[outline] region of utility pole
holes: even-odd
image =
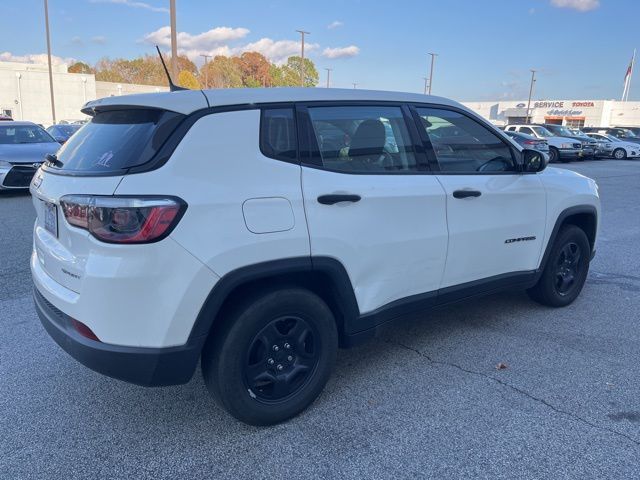
[[[429,78],[427,77],[423,77],[424,83],[424,92],[425,96],[427,94],[428,86],[428,82]]]
[[[428,53],[431,57],[431,62],[429,79],[428,94],[431,95],[432,91],[433,75],[435,59],[435,57],[439,55],[435,53]]]
[[[526,121],[525,123],[529,124],[530,114],[530,108],[531,100],[535,81],[535,76],[536,70],[531,70],[532,76],[531,74],[530,88],[528,102],[527,104]]]
[[[301,30],[297,30],[295,31],[301,34],[301,59],[300,76],[301,86],[304,87],[304,77],[305,79],[304,72],[305,69],[304,64],[304,59],[305,59],[304,55],[305,35],[311,34],[308,32]]]
[[[204,63],[203,68],[205,72],[205,89],[209,88],[208,87],[208,72],[207,67],[206,69],[208,63],[208,59],[212,57],[211,55],[202,54],[199,56],[204,57]]]
[[[52,66],[51,54],[50,33],[49,27],[48,4],[48,0],[44,0],[44,6],[46,34],[47,47],[48,65],[48,70],[50,91],[50,95],[52,115],[53,124],[57,123],[56,122],[56,117],[54,95],[53,83]]]
[[[353,89],[357,89],[356,88],[358,84],[359,83],[352,83],[353,87]]]
[[[177,57],[177,42],[176,19],[176,11],[175,0],[170,0],[170,18],[171,40],[171,66],[173,78],[173,81],[177,83],[178,72]]]
[[[331,71],[334,69],[330,68],[325,68],[325,69],[327,72],[326,88],[330,88],[330,77]]]

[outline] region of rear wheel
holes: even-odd
[[[614,158],[619,160],[624,159],[627,157],[626,151],[622,148],[618,148],[614,150],[613,154]]]
[[[228,313],[225,326],[207,346],[202,359],[202,368],[205,382],[210,392],[232,416],[246,423],[254,425],[268,425],[281,422],[294,416],[309,406],[321,392],[329,377],[335,360],[338,342],[337,330],[333,314],[324,301],[316,295],[306,290],[294,288],[288,288],[259,294]]]
[[[567,225],[561,229],[553,246],[542,274],[537,284],[527,292],[532,299],[544,305],[555,307],[562,307],[570,304],[578,297],[584,285],[588,272],[590,260],[590,244],[584,231],[575,225]]]

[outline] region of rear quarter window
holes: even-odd
[[[260,138],[260,150],[266,157],[292,162],[297,161],[297,140],[293,108],[288,107],[284,108],[264,108],[261,113]]]
[[[138,167],[150,161],[167,139],[170,134],[184,117],[184,115],[157,109],[126,109],[99,112],[60,149],[57,156],[59,161],[57,168],[63,171],[103,174],[108,173],[121,174],[133,167]]]

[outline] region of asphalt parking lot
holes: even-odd
[[[286,424],[268,428],[248,427],[233,420],[210,400],[199,372],[188,385],[149,390],[104,377],[81,366],[54,344],[39,323],[32,304],[28,263],[34,214],[29,194],[0,195],[0,478],[388,478],[638,478],[640,462],[640,161],[606,161],[577,162],[567,167],[597,179],[603,203],[603,220],[597,251],[585,289],[575,304],[557,311],[534,304],[522,293],[500,294],[400,322],[364,346],[340,353],[335,372],[324,393],[309,410]]]

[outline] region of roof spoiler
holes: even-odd
[[[158,46],[156,45],[156,49],[165,72],[168,80],[169,86],[169,88],[171,92],[184,90],[188,90],[188,89],[174,84],[168,70],[160,50]]]

